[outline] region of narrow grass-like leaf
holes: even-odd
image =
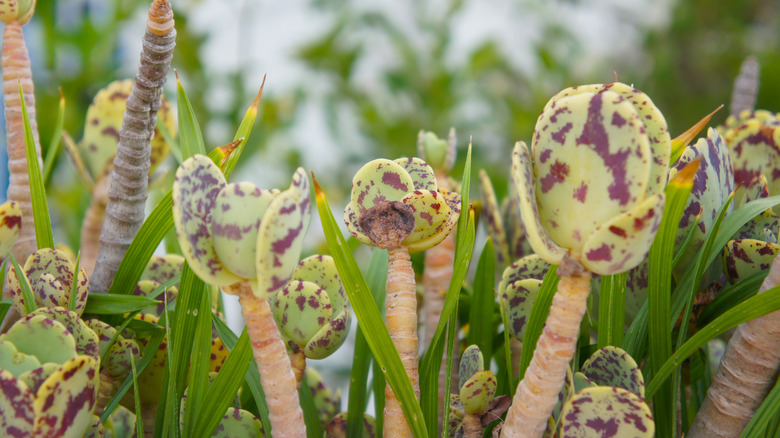
[[[260,89],[256,97],[246,112],[233,139],[234,140],[243,139],[234,152],[229,155],[226,160],[223,171],[227,175],[231,173],[236,166],[240,158],[242,152],[248,140],[257,116],[259,104],[260,102],[264,87],[266,76],[264,75]]]
[[[672,262],[674,254],[674,245],[678,230],[678,226],[693,186],[693,180],[701,161],[695,160],[683,168],[675,178],[669,182],[665,190],[666,203],[657,233],[649,252],[648,285],[648,330],[653,341],[650,345],[649,358],[650,365],[656,370],[672,355],[672,332],[669,322],[672,318],[671,301]],[[674,394],[674,380],[670,380],[653,399],[653,409],[657,432],[661,436],[674,436],[676,404]]]
[[[211,341],[212,337],[211,322],[211,287],[206,286],[202,288],[203,293],[200,297],[200,304],[193,314],[197,316],[194,338],[184,338],[192,341],[192,353],[188,379],[187,398],[185,406],[183,436],[188,437],[194,437],[201,436],[202,431],[195,428],[196,419],[207,415],[202,407],[209,388],[209,364],[211,353]]]
[[[219,425],[225,413],[230,406],[245,378],[247,370],[252,361],[252,353],[248,336],[245,330],[233,347],[213,382],[209,385],[208,390],[204,398],[193,428],[197,436],[211,436]],[[212,315],[212,319],[218,319],[217,315]]]
[[[692,354],[708,342],[728,330],[745,322],[762,316],[780,309],[780,286],[776,286],[762,293],[748,299],[721,315],[692,336],[659,368],[646,388],[646,398],[650,398],[654,395],[669,376]]]
[[[722,103],[720,106],[699,121],[683,133],[671,141],[671,155],[669,165],[673,166],[682,154],[687,144],[694,139],[699,132],[705,127],[713,115],[723,108]]]
[[[490,364],[493,353],[493,336],[496,331],[494,317],[496,304],[495,295],[495,269],[496,259],[492,240],[488,238],[478,262],[474,280],[473,297],[470,309],[468,340],[468,345],[477,345],[482,353],[485,364]]]
[[[318,415],[317,408],[315,404],[311,390],[305,377],[300,383],[299,398],[304,417],[304,421],[306,425],[306,434],[308,438],[319,438],[323,437],[324,431]]]
[[[373,357],[362,329],[358,326],[356,336],[348,396],[347,433],[349,438],[361,438],[363,431],[363,413],[366,407],[368,396],[367,386],[368,382],[368,373],[371,361]],[[381,314],[384,304],[384,300],[388,263],[387,251],[375,248],[372,254],[366,274],[366,281]]]
[[[13,304],[11,300],[7,299],[5,300],[0,301],[0,321],[2,321],[10,308]]]
[[[678,251],[677,252],[672,262],[672,266],[675,267],[682,259],[682,258],[697,232],[696,231],[699,223],[701,219],[701,213],[695,216],[693,223],[690,226],[690,230]]]
[[[44,185],[48,180],[62,142],[62,133],[64,124],[65,108],[65,98],[61,88],[60,89],[60,97],[58,114],[49,147],[46,154],[43,165],[43,179]]]
[[[457,306],[458,302],[456,300],[456,307],[450,316],[447,326],[447,343],[446,348],[448,358],[453,358],[455,353],[455,339],[457,335],[457,327],[458,313]],[[445,366],[445,388],[451,388],[452,386],[452,382],[453,360],[447,360]],[[446,419],[450,418],[450,406],[448,397],[444,404],[442,418]],[[448,421],[443,421],[441,433],[441,438],[447,438],[449,434],[446,427]],[[449,389],[444,394],[449,394]]]
[[[84,313],[99,315],[122,315],[129,312],[133,312],[142,310],[148,307],[160,304],[159,301],[143,296],[123,295],[100,293],[89,294],[89,295]]]
[[[136,434],[137,438],[144,438],[143,414],[141,408],[140,396],[138,387],[137,376],[137,372],[135,363],[135,359],[133,355],[132,351],[130,351],[131,359],[130,361],[132,374],[131,373],[133,387],[134,401],[136,424]]]
[[[26,104],[21,84],[19,84],[19,90],[23,120],[25,137],[25,144],[30,190],[30,194],[34,218],[37,249],[48,248],[54,248],[52,232],[45,190],[45,185],[39,164],[39,159],[34,140]]]
[[[416,437],[427,437],[424,419],[410,381],[407,376],[402,363],[379,311],[372,297],[365,280],[358,267],[334,218],[324,193],[315,180],[316,200],[326,239],[343,284],[359,323],[367,333],[372,333],[366,339],[387,380],[400,402],[409,425]]]
[[[79,280],[78,282],[80,263],[80,251],[77,255],[76,260],[71,288],[69,296],[68,305],[68,310],[75,311],[77,303],[78,289]]]
[[[247,361],[251,364],[246,371],[245,380],[257,407],[260,420],[262,424],[263,430],[267,431],[271,430],[271,424],[268,415],[268,409],[260,379],[260,375],[256,364],[251,356],[251,348],[250,351],[250,357]],[[212,313],[212,321],[216,328],[218,334],[225,346],[231,353],[237,344],[238,338],[223,321]],[[240,337],[247,338],[248,343],[248,336],[245,329]]]
[[[622,343],[624,334],[625,314],[625,299],[627,272],[623,272],[615,275],[606,275],[601,277],[601,284],[599,298],[598,331],[598,348],[602,348],[609,345],[618,346]]]
[[[181,147],[176,139],[172,135],[164,123],[162,118],[157,118],[156,128],[161,135],[165,141],[169,146],[170,154],[175,158],[176,162],[180,165],[183,161]]]
[[[24,272],[11,252],[8,255],[14,267],[15,272],[21,291],[26,314],[29,314],[38,308],[33,292],[27,278],[23,273]]]
[[[774,429],[770,431],[770,427],[780,416],[780,377],[771,391],[764,400],[749,423],[745,428],[740,436],[742,438],[746,438],[762,436],[764,437],[777,436],[774,432]]]
[[[384,424],[384,419],[383,415],[385,403],[384,390],[386,386],[386,380],[378,361],[374,360],[372,362],[372,373],[373,377],[372,382],[372,389],[374,396],[375,407],[374,416],[376,423],[376,436],[384,436],[383,428]]]
[[[161,332],[150,338],[145,348],[141,358],[136,368],[137,374],[141,374],[153,358],[159,347],[163,341],[165,336],[165,332]],[[105,423],[110,415],[118,405],[120,401],[134,383],[133,375],[127,376],[122,384],[107,405],[101,417],[101,422]]]
[[[177,75],[177,103],[178,125],[182,155],[182,159],[186,159],[196,154],[206,154],[206,150],[200,127],[191,104]]]
[[[523,345],[518,373],[515,379],[522,379],[533,357],[533,353],[546,321],[553,298],[557,290],[557,286],[560,279],[556,274],[558,265],[551,265],[544,277],[542,281],[542,285],[538,293],[527,322],[523,339]]]
[[[698,320],[698,325],[705,325],[738,304],[756,294],[768,273],[768,268],[742,279],[738,282],[723,289],[720,293],[702,312]]]

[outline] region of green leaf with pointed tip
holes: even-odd
[[[780,245],[753,239],[744,239],[742,240],[730,240],[724,249],[723,259],[725,271],[730,282],[735,283],[769,267],[780,250]]]
[[[485,369],[484,364],[483,356],[478,346],[474,345],[469,345],[461,356],[459,367],[459,375],[460,383],[459,388],[462,388],[468,379],[476,373]]]
[[[91,422],[92,412],[96,403],[97,387],[99,380],[99,366],[96,359],[85,356],[79,356],[64,363],[61,368],[46,379],[39,390],[34,405],[36,413],[35,428],[37,436],[57,436],[65,438],[81,438]]]
[[[159,301],[142,296],[136,296],[121,294],[122,295],[101,293],[100,294],[91,294],[84,312],[88,314],[109,315],[136,312],[161,303]]]
[[[576,437],[591,438],[601,437],[608,434],[612,436],[654,437],[655,426],[649,407],[637,396],[623,388],[601,387],[583,389],[573,396],[565,405],[561,413],[561,428],[564,437]]]
[[[41,363],[35,356],[26,354],[18,351],[13,342],[5,340],[0,340],[0,370],[5,370],[17,377],[26,372],[40,367]]]
[[[581,370],[582,373],[595,383],[601,386],[621,387],[635,394],[641,398],[644,398],[644,379],[640,370],[635,360],[623,350],[617,347],[612,346],[608,346],[596,351],[584,364]]]
[[[223,166],[223,170],[226,175],[230,174],[236,166],[251,134],[258,112],[258,108],[264,87],[265,79],[264,75],[260,89],[256,98],[246,111],[238,128],[236,133],[233,138],[233,142],[242,138],[243,140],[230,155]]]
[[[30,196],[33,212],[37,249],[54,247],[51,224],[45,190],[45,186],[40,166],[40,162],[30,122],[24,95],[21,84],[19,84],[19,93],[24,127],[26,156],[29,180]]]
[[[12,248],[19,236],[21,228],[22,213],[18,203],[12,201],[8,201],[0,205],[0,259],[5,258]]]
[[[582,248],[584,256],[580,261],[587,270],[600,275],[612,275],[625,272],[635,267],[645,259],[653,242],[663,212],[666,196],[662,193],[648,197],[631,209],[606,221],[592,232]]]
[[[479,175],[480,185],[480,193],[483,204],[482,217],[489,236],[493,241],[496,248],[496,255],[497,261],[500,266],[504,266],[511,261],[509,248],[509,244],[507,240],[507,234],[503,223],[503,219],[493,187],[489,177],[483,169],[480,169]]]
[[[210,284],[221,286],[239,282],[241,278],[228,271],[220,261],[215,251],[212,230],[213,212],[219,192],[226,186],[225,178],[217,166],[208,158],[202,155],[196,155],[186,160],[178,169],[173,187],[173,216],[178,238],[184,255],[193,271],[201,278],[207,279]]]
[[[483,370],[475,373],[461,386],[459,395],[465,411],[470,414],[477,414],[487,409],[496,392],[497,384],[496,376],[491,372],[487,370]]]
[[[90,356],[97,360],[100,358],[99,351],[98,338],[95,332],[91,330],[87,324],[77,314],[62,307],[42,307],[37,309],[25,317],[25,319],[41,315],[53,321],[58,322],[64,326],[74,339],[77,354]]]
[[[14,257],[13,253],[9,253],[8,257],[12,260],[12,265],[6,278],[8,288],[14,304],[18,312],[22,315],[28,314],[35,310],[38,306],[26,275]]]
[[[288,282],[299,260],[303,241],[310,222],[311,212],[309,181],[303,168],[298,168],[293,175],[290,187],[272,200],[262,219],[257,236],[256,266],[258,279],[258,285],[254,293],[259,297],[264,298],[277,292]]]
[[[508,331],[516,339],[522,340],[524,336],[527,324],[537,297],[542,286],[542,281],[534,279],[526,279],[515,281],[506,285],[502,282],[499,289],[499,298],[505,308],[507,313]]]
[[[10,371],[0,368],[0,433],[4,436],[33,436],[33,429],[35,414],[34,404],[35,400],[35,395],[28,389],[27,385],[12,375]]]
[[[219,260],[229,272],[246,279],[255,279],[257,275],[255,263],[257,235],[263,215],[271,202],[278,194],[279,190],[261,190],[251,183],[247,182],[226,184],[220,191],[211,210],[211,234],[216,255]]]
[[[36,357],[41,363],[52,362],[61,364],[77,356],[76,349],[76,342],[74,338],[64,325],[59,322],[52,320],[43,315],[28,316],[15,323],[5,334],[0,335],[0,340],[13,343],[19,352]]]
[[[177,79],[177,90],[178,124],[180,132],[180,140],[183,157],[185,160],[197,154],[205,155],[206,151],[201,130],[192,106],[180,81]]]
[[[472,293],[472,300],[469,315],[469,329],[467,337],[467,343],[478,346],[482,352],[485,363],[490,364],[493,356],[493,342],[497,329],[498,322],[494,316],[496,314],[495,271],[496,260],[492,242],[489,237],[480,256],[475,274]]]
[[[422,159],[414,157],[409,158],[402,158],[394,160],[397,163],[403,167],[412,179],[413,183],[413,190],[424,190],[435,191],[438,189],[436,176],[430,165]]]
[[[382,202],[389,201],[399,201],[406,195],[414,190],[414,182],[412,178],[401,165],[393,161],[385,159],[376,159],[366,164],[360,168],[353,178],[351,197],[351,204],[358,215]]]

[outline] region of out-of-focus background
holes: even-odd
[[[575,84],[612,82],[616,77],[646,92],[665,114],[673,137],[722,104],[728,104],[732,82],[744,57],[755,55],[761,64],[761,86],[756,106],[778,112],[780,103],[780,2],[763,0],[549,0],[398,0],[393,2],[326,0],[172,0],[178,34],[173,62],[197,114],[209,147],[230,142],[244,113],[260,87],[263,75],[268,74],[258,120],[234,180],[250,180],[262,187],[286,187],[293,169],[300,165],[315,172],[334,206],[346,204],[352,175],[366,160],[414,155],[418,130],[427,129],[444,136],[452,125],[458,130],[459,160],[454,173],[457,178],[469,139],[473,142],[474,169],[487,168],[500,198],[506,191],[511,149],[516,140],[530,140],[537,116],[548,99],[559,90]],[[67,101],[65,128],[75,139],[81,138],[86,110],[95,92],[116,78],[134,78],[149,0],[39,0],[34,18],[25,28],[35,79],[39,129],[44,153],[54,129],[61,87]],[[64,153],[60,153],[48,191],[57,239],[77,249],[81,219],[91,197]],[[316,218],[312,220],[309,251],[318,246],[321,229]],[[170,72],[167,97],[175,100],[175,77]],[[712,121],[720,124],[728,113],[724,109]],[[177,164],[170,158],[169,175]]]

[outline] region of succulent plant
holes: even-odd
[[[573,357],[577,335],[589,292],[590,274],[610,275],[624,272],[638,265],[647,255],[659,223],[665,200],[664,190],[671,151],[669,134],[662,114],[645,94],[625,84],[616,83],[604,85],[586,85],[563,90],[548,102],[537,121],[531,151],[521,142],[515,146],[513,158],[513,177],[519,193],[520,209],[529,242],[536,253],[548,263],[561,265],[557,272],[561,278],[544,332],[538,342],[531,364],[519,385],[501,436],[515,436],[522,430],[534,437],[543,434],[563,383],[569,360]]]
[[[594,438],[598,437],[611,436],[653,437],[655,428],[650,409],[638,396],[622,388],[614,387],[598,386],[584,389],[576,394],[565,404],[561,413],[561,437]]]
[[[327,386],[325,381],[321,375],[312,367],[307,367],[305,371],[305,378],[312,395],[319,419],[321,423],[326,424],[338,414],[341,403],[341,390],[334,391]]]
[[[388,274],[386,286],[386,324],[416,394],[419,398],[418,365],[418,350],[416,286],[409,253],[430,248],[443,240],[456,225],[460,211],[458,194],[439,191],[436,177],[432,168],[420,158],[404,158],[396,160],[378,159],[365,164],[353,178],[351,200],[345,210],[344,217],[348,229],[360,242],[388,250]],[[384,424],[386,433],[407,435],[411,433],[398,401],[391,389],[387,385]]]
[[[509,324],[507,329],[512,337],[519,340],[523,339],[525,326],[537,294],[542,284],[542,279],[551,265],[534,254],[522,258],[518,260],[504,270],[498,289],[498,297],[501,304],[506,310]]]
[[[483,207],[481,215],[489,236],[491,237],[496,248],[496,259],[499,266],[505,266],[515,260],[523,257],[532,253],[530,246],[525,237],[524,227],[519,214],[518,200],[514,182],[510,180],[507,195],[499,205],[490,177],[484,170],[480,170],[479,176],[480,180],[480,190]]]
[[[642,399],[644,398],[644,378],[635,360],[626,352],[618,347],[610,346],[606,346],[596,351],[583,365],[580,372],[593,383],[600,386],[607,386],[623,388],[635,394]]]
[[[347,412],[343,412],[336,415],[331,421],[326,424],[325,436],[328,438],[347,438]],[[376,423],[373,417],[364,413],[363,416],[363,429],[360,436],[367,438],[372,438],[376,437]]]
[[[227,184],[221,171],[207,156],[195,155],[184,162],[177,171],[173,189],[173,215],[177,236],[184,255],[190,267],[203,281],[216,286],[228,286],[224,292],[238,295],[254,354],[269,403],[269,415],[274,433],[297,435],[305,433],[302,412],[299,405],[296,381],[279,332],[276,326],[267,298],[277,293],[290,279],[300,256],[301,245],[309,222],[311,210],[308,181],[303,170],[299,168],[295,173],[290,188],[282,192],[275,190],[260,190],[249,182]]]
[[[719,129],[728,146],[734,171],[734,179],[736,184],[751,185],[753,180],[761,175],[765,176],[768,181],[769,193],[773,195],[780,193],[780,137],[780,120],[776,114],[763,110],[744,111],[736,117],[730,116],[723,126]]]
[[[100,365],[100,385],[98,393],[98,398],[95,410],[97,414],[101,415],[110,398],[114,395],[122,381],[131,371],[131,361],[137,362],[140,358],[140,348],[135,340],[118,336],[115,328],[97,319],[91,319],[86,324],[98,335],[100,355],[104,359]],[[110,342],[116,337],[115,343]]]
[[[77,341],[65,325],[43,313],[31,314],[16,322],[7,333],[0,336],[0,432],[4,436],[35,436],[82,437],[92,422],[92,412],[96,401],[98,365],[99,359],[78,352]]]
[[[34,12],[36,4],[36,0],[9,0],[0,5],[0,21],[7,23],[15,22],[19,24],[26,24],[32,16]]]
[[[88,289],[88,281],[86,272],[83,268],[79,270],[77,279],[74,273],[75,267],[66,254],[58,250],[47,248],[42,248],[31,255],[25,263],[20,274],[25,277],[32,290],[35,300],[35,306],[52,307],[60,306],[65,307],[72,307],[78,315],[82,314],[86,304]],[[26,314],[24,299],[15,268],[11,266],[6,279],[8,287],[16,308],[22,315]],[[75,302],[71,303],[71,294],[74,287],[76,292],[74,296]]]
[[[727,278],[732,284],[736,282],[760,271],[767,269],[771,266],[772,262],[780,251],[780,245],[776,242],[770,242],[754,239],[741,239],[739,240],[730,240],[725,247],[723,257],[723,263]]]

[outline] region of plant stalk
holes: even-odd
[[[100,245],[95,272],[90,280],[90,291],[105,292],[110,289],[114,276],[123,257],[144,220],[151,150],[150,142],[156,123],[156,114],[161,105],[162,90],[173,54],[176,34],[171,6],[167,0],[155,0],[150,8],[138,72],[126,105],[108,194],[109,199],[106,209],[106,216],[100,239]]]
[[[247,282],[240,282],[228,287],[232,293],[238,295],[256,363],[259,371],[268,406],[273,438],[297,438],[306,436],[306,429],[299,400],[296,379],[280,333],[277,327],[268,300],[256,297]]]
[[[463,419],[462,426],[463,438],[481,438],[483,434],[482,426],[480,417],[477,415],[466,413]]]
[[[587,307],[587,300],[590,290],[590,273],[577,262],[565,256],[557,274],[561,277],[544,329],[539,339],[531,362],[523,378],[519,384],[502,430],[501,438],[530,437],[541,437],[545,431],[548,421],[558,400],[558,395],[564,383],[567,368],[575,353],[580,325]]]
[[[413,270],[408,249],[403,246],[399,245],[393,248],[388,249],[388,275],[386,285],[386,323],[393,342],[399,354],[405,370],[411,382],[418,400],[420,395],[419,378],[416,287]],[[384,436],[393,438],[412,437],[412,431],[406,420],[400,404],[388,383],[385,388]]]
[[[762,317],[754,319],[740,325],[728,344],[717,373],[714,378],[701,407],[687,436],[692,438],[711,437],[737,437],[749,422],[776,381],[780,362],[780,311],[776,311]],[[757,293],[761,293],[780,284],[780,258],[775,258],[768,274]]]

